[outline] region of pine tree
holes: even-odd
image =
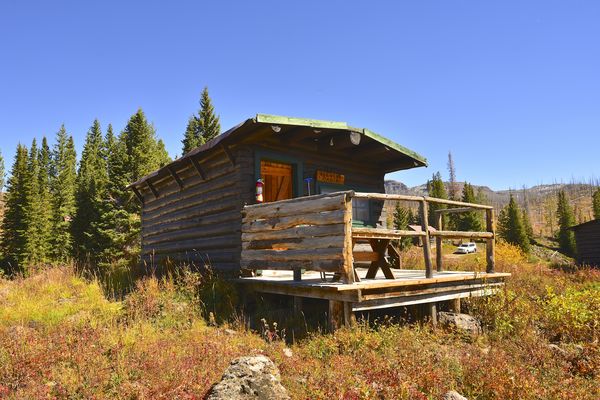
[[[94,226],[98,236],[98,241],[102,247],[98,254],[102,257],[101,264],[110,264],[122,257],[126,258],[134,255],[139,247],[140,220],[139,215],[139,203],[131,198],[132,194],[125,189],[128,184],[161,167],[171,161],[162,140],[157,140],[154,128],[148,121],[140,108],[129,120],[123,132],[116,139],[111,129],[107,134],[105,148],[106,160],[109,179],[105,198],[100,209],[101,218]]]
[[[598,188],[597,188],[593,194],[593,214],[595,219],[600,219],[600,187]]]
[[[83,149],[76,181],[76,192],[75,196],[76,210],[72,223],[72,232],[74,244],[74,252],[79,260],[88,260],[94,263],[99,249],[99,239],[94,227],[100,220],[100,208],[107,184],[107,169],[104,154],[104,144],[99,121],[95,120],[87,134]]]
[[[489,201],[482,187],[479,187],[477,191],[477,193],[475,197],[475,203],[479,204],[488,205],[489,205]]]
[[[508,243],[518,246],[525,252],[529,252],[530,246],[526,231],[522,218],[522,214],[511,192],[510,197],[509,204],[501,210],[498,220],[498,236]]]
[[[40,156],[41,152],[38,148],[36,139],[34,138],[29,153],[27,169],[27,180],[25,184],[26,196],[24,203],[24,216],[26,235],[26,240],[24,250],[24,261],[31,266],[46,262],[46,258],[49,245],[48,244],[49,237],[45,235],[47,215],[43,215],[45,209],[41,195],[40,175],[43,169],[40,164]]]
[[[28,177],[27,164],[28,166],[28,149],[20,144],[17,147],[15,158],[7,183],[5,203],[5,208],[2,221],[2,237],[0,243],[3,258],[2,269],[7,273],[25,272],[25,249],[27,238],[26,233],[25,213],[27,196],[26,191],[26,184]]]
[[[203,144],[204,144],[204,138],[199,134],[198,123],[198,119],[194,114],[189,118],[184,137],[182,141],[183,146],[182,150],[182,154],[186,154],[193,149]]]
[[[570,206],[564,190],[558,191],[558,200],[557,213],[559,229],[557,236],[561,252],[569,256],[574,256],[576,252],[576,249],[574,233],[569,228],[575,225],[575,221],[572,207]]]
[[[197,116],[193,115],[189,118],[184,137],[182,141],[183,147],[182,152],[185,154],[195,148],[205,143],[220,134],[220,126],[219,117],[215,113],[213,104],[208,92],[208,88],[206,86],[201,93],[200,108]]]
[[[145,175],[165,165],[170,161],[163,142],[157,139],[154,127],[148,122],[142,110],[140,108],[129,120],[122,134],[126,149],[130,174],[130,182],[136,181]]]
[[[198,118],[198,127],[204,142],[207,142],[220,134],[220,126],[219,117],[215,113],[211,98],[209,96],[208,89],[206,86],[202,91],[200,104],[201,106]]]
[[[449,174],[449,189],[448,193],[449,195],[449,199],[454,200],[458,200],[458,186],[456,178],[456,172],[454,163],[453,158],[451,152],[448,152],[448,159],[447,166]]]
[[[5,169],[4,160],[0,151],[0,194],[3,193],[5,182]]]
[[[4,195],[5,173],[4,160],[0,151],[0,216],[3,215],[4,203],[5,200]],[[2,228],[0,224],[0,238],[1,236]],[[2,255],[0,251],[0,260],[2,257]]]
[[[407,230],[408,226],[411,222],[411,210],[401,206],[401,204],[397,201],[395,208],[393,216],[393,225],[394,229],[399,230]],[[408,237],[409,238],[402,238],[397,241],[399,246],[400,250],[407,248],[412,243],[412,238]]]
[[[522,218],[523,226],[525,230],[527,237],[530,243],[534,243],[534,233],[529,214],[527,210],[527,208],[523,208],[522,211]]]
[[[51,183],[52,201],[52,256],[54,260],[61,262],[67,261],[73,255],[73,240],[71,232],[71,222],[75,213],[76,156],[76,153],[72,136],[69,137],[63,124],[56,135],[56,142],[52,154],[52,179]]]
[[[128,262],[136,247],[137,237],[140,228],[138,214],[131,214],[124,207],[130,196],[125,187],[131,182],[127,162],[126,146],[123,137],[116,138],[109,124],[105,141],[105,151],[108,174],[108,181],[106,195],[101,204],[101,215],[100,220],[94,227],[98,234],[101,248],[99,255],[99,262],[100,266],[115,264],[117,261]]]
[[[52,162],[50,149],[46,137],[43,137],[38,157],[39,161],[39,172],[38,176],[39,188],[39,202],[40,206],[39,213],[39,226],[37,227],[39,238],[40,253],[42,254],[42,261],[47,262],[51,260],[51,246],[52,234],[51,229],[52,213],[51,180]]]
[[[432,180],[429,181],[427,186],[429,196],[442,199],[447,199],[447,195],[445,187],[440,172],[438,172],[432,176]],[[429,202],[428,217],[429,225],[437,228],[438,220],[438,214],[435,212],[438,210],[445,209],[447,205]]]
[[[463,231],[483,231],[483,225],[481,216],[474,211],[470,211],[461,214],[458,218],[458,230]],[[476,203],[477,199],[476,199],[473,187],[469,183],[465,183],[463,190],[462,201],[469,203]]]

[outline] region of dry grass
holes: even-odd
[[[465,305],[485,323],[485,333],[477,337],[423,327],[387,323],[367,324],[329,334],[315,334],[291,346],[293,356],[284,356],[285,343],[279,340],[264,341],[260,335],[240,328],[233,331],[207,325],[201,316],[203,310],[219,310],[205,298],[218,299],[215,280],[208,284],[192,274],[166,279],[146,278],[122,301],[106,300],[98,282],[84,280],[68,268],[50,269],[25,279],[0,280],[0,398],[133,398],[146,399],[165,398],[200,399],[220,376],[230,360],[240,355],[265,353],[280,366],[284,385],[295,399],[437,399],[447,390],[454,389],[472,399],[594,399],[600,398],[600,349],[598,344],[600,324],[600,272],[591,270],[568,273],[528,261],[513,247],[498,247],[498,269],[514,273],[505,290],[496,297],[471,302]]]

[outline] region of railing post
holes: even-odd
[[[344,221],[345,227],[344,252],[344,276],[343,278],[345,283],[355,283],[355,275],[353,253],[352,226],[352,198],[353,192],[345,195],[344,206]]]
[[[438,236],[436,238],[436,263],[437,271],[441,273],[443,266],[442,242],[442,237]],[[439,212],[437,216],[437,229],[439,230],[443,230],[443,213]]]
[[[489,273],[494,273],[495,267],[495,236],[496,226],[494,214],[494,209],[486,209],[486,225],[487,231],[492,233],[493,235],[491,238],[487,239],[486,246],[486,259],[487,263],[486,272]]]
[[[420,211],[421,225],[422,229],[425,234],[422,238],[423,238],[423,247],[424,257],[426,272],[426,278],[432,278],[433,276],[432,260],[429,231],[427,203],[424,198],[420,202]]]

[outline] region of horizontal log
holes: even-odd
[[[245,211],[248,212],[253,209],[271,205],[275,204],[282,205],[305,202],[308,199],[313,200],[330,197],[350,196],[355,192],[351,191],[341,191],[343,192],[338,192],[309,196],[299,197],[291,199],[281,200],[276,202],[264,203],[249,205],[245,206]]]
[[[142,233],[143,238],[148,239],[171,232],[177,232],[192,228],[199,228],[223,224],[235,221],[241,228],[241,219],[238,212],[233,210],[223,212],[199,217],[192,217],[179,221],[162,224],[158,223],[151,226],[144,226]]]
[[[379,289],[395,287],[414,287],[420,285],[431,285],[448,282],[454,282],[469,281],[478,281],[483,279],[487,282],[503,281],[506,278],[512,275],[509,273],[496,273],[474,272],[451,272],[439,273],[432,278],[425,278],[425,270],[416,270],[411,272],[411,278],[403,278],[392,280],[374,280],[364,281],[350,285],[342,285],[337,287],[338,290],[354,290]],[[419,274],[423,278],[418,278]],[[409,271],[403,271],[403,273]]]
[[[256,260],[252,260],[242,259],[240,263],[241,268],[271,270],[285,270],[302,269],[327,272],[338,272],[342,270],[343,266],[343,260],[318,260],[320,259],[310,260],[278,261]]]
[[[168,207],[164,207],[151,213],[144,212],[143,217],[145,221],[153,221],[165,215],[174,213],[188,209],[188,208],[207,203],[211,201],[217,201],[226,197],[239,197],[239,191],[237,190],[235,185],[229,185],[218,190],[211,191],[185,202],[183,201],[172,205]]]
[[[192,186],[190,183],[184,182],[185,186],[185,190],[162,196],[158,200],[149,202],[144,209],[144,213],[148,216],[151,216],[163,209],[173,205],[185,204],[194,201],[193,198],[200,198],[204,195],[211,192],[228,187],[236,186],[235,171],[229,171],[220,176],[219,179],[211,179],[213,180],[199,182]]]
[[[214,153],[205,154],[200,158],[200,162],[208,167],[212,167],[228,163],[228,161],[224,154],[220,152],[212,152]],[[181,162],[169,165],[180,175],[185,175],[192,176],[195,175],[188,172],[193,169],[190,160],[182,160]],[[165,169],[159,176],[155,176],[151,178],[155,181],[157,185],[167,185],[172,183],[169,173]]]
[[[159,219],[151,220],[147,220],[142,216],[142,223],[144,227],[151,228],[166,223],[187,220],[195,217],[199,217],[222,212],[235,210],[241,207],[239,196],[235,195],[231,195],[219,200],[214,200],[210,202],[195,205],[186,209],[171,213],[167,213]]]
[[[277,218],[268,218],[263,220],[253,221],[247,221],[245,218],[242,225],[242,232],[258,232],[268,230],[281,230],[291,228],[300,225],[324,225],[342,223],[344,216],[344,210],[336,210],[327,212],[299,215]]]
[[[175,242],[190,239],[196,239],[217,236],[236,232],[240,232],[240,224],[236,220],[228,223],[214,224],[214,225],[190,228],[163,234],[144,239],[144,245],[154,245]]]
[[[345,202],[345,194],[344,195],[320,197],[315,196],[301,197],[305,201],[297,202],[279,202],[265,203],[253,206],[246,206],[242,212],[245,219],[257,219],[277,217],[282,217],[301,214],[342,209]]]
[[[485,205],[479,204],[456,201],[425,196],[398,195],[394,194],[370,193],[356,192],[353,197],[356,198],[362,198],[382,200],[411,201],[419,202],[422,201],[441,204],[461,206],[479,209],[493,209],[493,207]]]
[[[331,236],[327,237],[308,238],[300,237],[283,239],[259,240],[248,241],[242,243],[242,250],[275,249],[312,249],[335,248],[341,248],[344,244],[344,236]]]
[[[371,293],[363,290],[362,295],[362,300],[369,300],[400,297],[438,293],[444,293],[460,291],[462,292],[467,291],[485,289],[483,288],[497,287],[505,284],[502,282],[489,283],[483,282],[478,283],[460,284],[450,284],[443,286],[433,287],[429,287],[421,289],[395,290],[378,293]]]
[[[275,281],[267,281],[260,278],[239,278],[234,281],[253,291],[291,296],[296,296],[321,299],[330,300],[335,300],[351,302],[357,302],[359,297],[357,292],[338,292],[329,287],[303,284],[283,283]],[[337,272],[329,269],[320,269],[324,272]],[[268,269],[266,268],[255,268],[258,269]],[[271,270],[276,268],[267,268]]]
[[[430,236],[436,237],[455,238],[480,238],[482,239],[493,238],[494,234],[491,232],[475,232],[453,231],[434,231],[430,232]]]
[[[365,238],[390,239],[406,237],[422,237],[426,236],[425,232],[421,232],[405,230],[397,230],[377,228],[368,228],[352,227],[352,236],[355,238]]]
[[[142,262],[149,266],[156,265],[163,261],[168,259],[172,261],[185,262],[195,262],[213,266],[225,263],[235,264],[236,268],[239,269],[239,253],[230,251],[226,252],[194,252],[172,253],[161,253],[163,254],[150,253],[142,255]]]
[[[211,237],[185,240],[178,241],[171,243],[144,245],[144,252],[152,251],[164,253],[166,251],[196,251],[216,249],[236,248],[239,244],[239,236],[234,233],[216,236]]]
[[[493,207],[491,206],[473,203],[443,199],[426,196],[423,198],[426,202],[442,204],[460,206],[479,209],[493,209]]]
[[[423,197],[418,196],[406,195],[395,194],[375,193],[355,192],[353,198],[361,198],[381,200],[385,200],[408,201],[414,201],[418,202],[423,201]]]
[[[276,250],[242,250],[242,261],[248,261],[252,260],[261,261],[292,261],[315,260],[332,260],[343,259],[343,248],[327,248],[325,249],[309,249],[287,250],[280,251]]]
[[[379,259],[379,254],[374,252],[362,251],[357,251],[353,252],[353,257],[355,262],[369,262],[378,261]]]
[[[463,207],[459,208],[454,208],[442,209],[434,210],[435,213],[439,215],[439,214],[460,213],[478,211],[483,211],[485,210],[480,208],[476,209],[469,207]]]
[[[303,237],[313,237],[336,236],[343,235],[345,226],[342,222],[341,224],[302,226],[294,227],[282,230],[275,230],[267,229],[264,231],[242,233],[242,241],[245,242],[255,240],[272,240],[276,239],[283,240],[288,238]]]
[[[436,293],[419,295],[384,299],[377,299],[355,303],[352,308],[353,311],[365,311],[384,308],[406,306],[418,304],[433,303],[445,301],[460,298],[467,298],[478,297],[495,294],[500,289],[496,288],[483,289],[468,291],[459,291],[447,293]]]

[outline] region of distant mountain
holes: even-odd
[[[528,210],[536,234],[543,235],[549,235],[556,230],[556,199],[558,190],[564,190],[569,198],[574,210],[577,223],[588,221],[592,218],[591,196],[596,187],[590,184],[574,183],[558,183],[552,184],[537,185],[532,187],[514,190],[503,190],[495,191],[486,186],[473,185],[476,192],[481,190],[488,200],[488,203],[498,209],[504,207],[509,201],[511,192],[520,206]],[[393,180],[386,180],[385,185],[386,194],[404,194],[422,196],[427,194],[427,183],[409,188],[404,183]],[[461,193],[465,182],[457,182],[458,189]],[[445,182],[447,191],[449,184]]]

